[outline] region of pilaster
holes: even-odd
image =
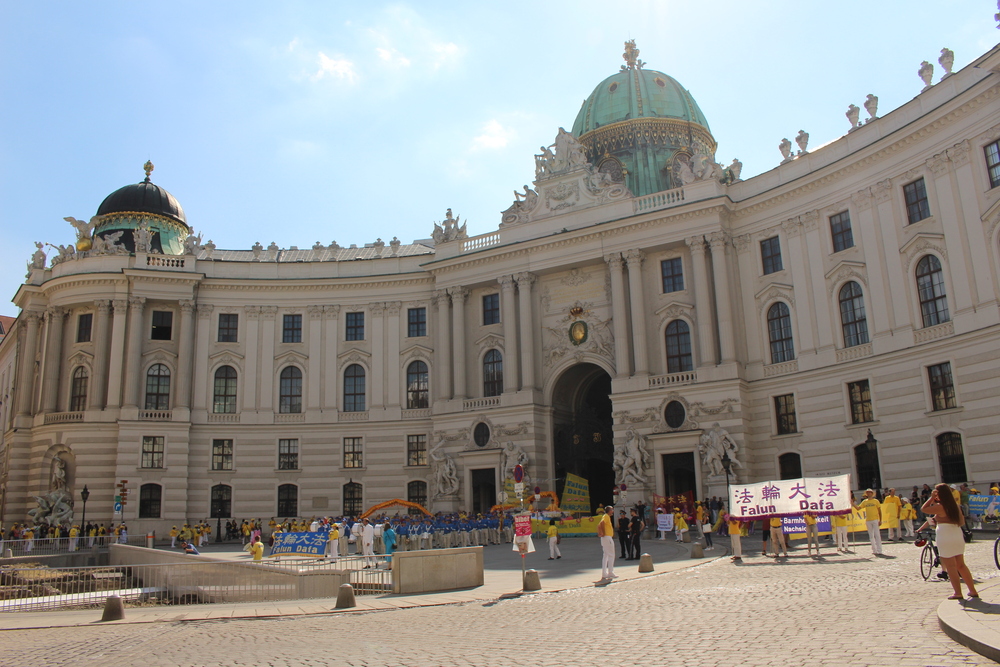
[[[630,249],[623,254],[627,265],[629,285],[629,298],[632,329],[632,335],[630,339],[633,343],[634,371],[633,375],[642,376],[648,375],[648,361],[646,319],[645,315],[646,309],[641,268],[645,253],[637,249]]]
[[[504,393],[516,393],[520,387],[520,379],[518,370],[519,362],[517,339],[517,318],[515,304],[515,282],[513,276],[505,275],[498,278],[498,282],[501,286],[501,313],[504,336]]]

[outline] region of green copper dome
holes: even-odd
[[[602,172],[609,174],[613,181],[625,183],[634,196],[641,196],[680,187],[680,167],[699,154],[714,158],[716,146],[706,118],[689,92],[670,76],[655,70],[645,70],[634,41],[626,42],[623,57],[626,62],[619,72],[603,80],[584,102],[574,123],[572,132],[587,149],[589,161]]]
[[[693,122],[709,130],[707,120],[690,93],[673,78],[661,72],[636,68],[631,68],[619,72],[603,80],[584,102],[573,126],[573,134],[577,137],[608,124],[644,117],[657,118],[673,118]]]

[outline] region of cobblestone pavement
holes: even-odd
[[[396,665],[535,665],[782,665],[891,665],[895,667],[996,664],[950,640],[938,627],[935,608],[951,592],[948,583],[923,581],[918,574],[918,549],[911,544],[888,544],[885,558],[872,558],[863,543],[855,555],[834,555],[828,547],[822,561],[808,559],[800,547],[784,562],[753,555],[737,566],[724,559],[657,577],[516,599],[387,611],[272,619],[97,626],[0,632],[0,665],[88,665]],[[990,553],[991,541],[971,544],[966,556],[978,581],[1000,581]]]

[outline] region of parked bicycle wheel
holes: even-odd
[[[994,560],[996,565],[999,570],[1000,568],[1000,536],[995,541],[993,550]]]
[[[935,557],[934,550],[930,543],[928,543],[922,548],[920,559],[920,570],[924,580],[928,580],[933,571],[935,563]]]

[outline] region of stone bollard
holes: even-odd
[[[535,591],[541,589],[540,579],[537,570],[529,569],[524,572],[523,587],[523,591]]]
[[[640,557],[640,561],[638,569],[639,574],[640,573],[654,572],[653,562],[650,554],[646,553],[642,553]]]
[[[684,543],[690,543],[691,541],[690,531],[688,530],[687,530],[682,533],[683,537],[683,539],[682,537]]]
[[[13,558],[12,549],[8,548],[6,548],[3,553],[3,558],[7,559],[12,558]]]
[[[691,554],[691,558],[704,558],[704,551],[701,543],[695,542],[692,547]]]
[[[342,584],[339,588],[335,609],[344,609],[357,607],[353,588],[351,584]]]
[[[115,621],[124,619],[124,608],[122,600],[120,596],[114,595],[107,598],[106,605],[103,611],[101,622]]]

